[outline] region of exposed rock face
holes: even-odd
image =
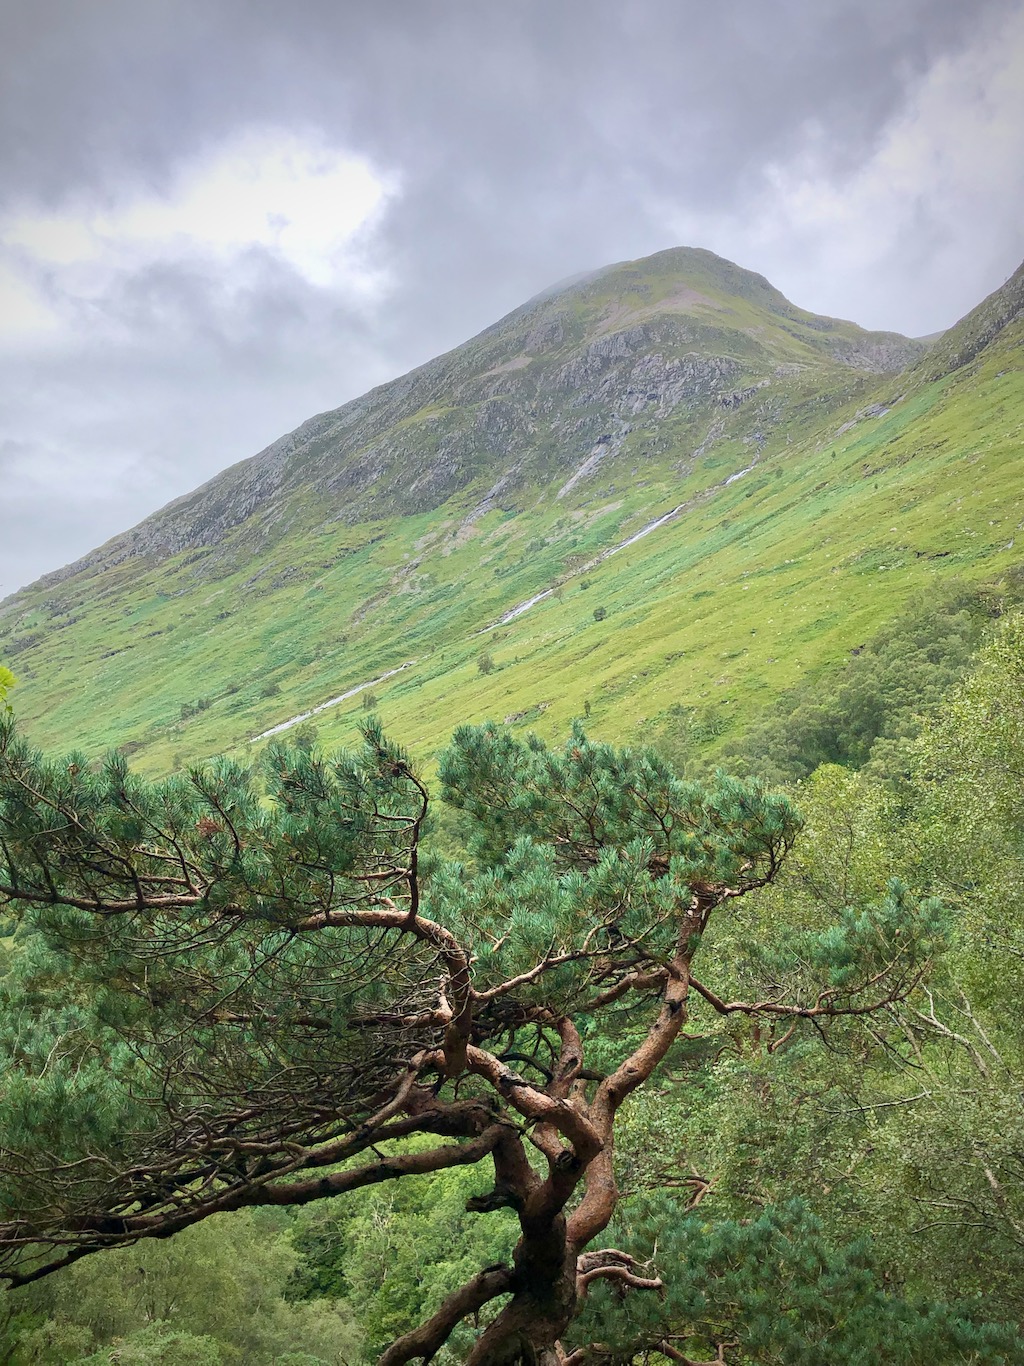
[[[835,341],[833,345],[833,357],[842,364],[871,373],[882,374],[902,370],[914,362],[920,354],[919,344],[897,334],[865,334],[864,339]]]
[[[1011,324],[1024,315],[1024,263],[1010,278],[956,325],[943,335],[915,368],[915,375],[927,381],[940,378],[968,365]]]
[[[766,387],[777,397],[758,419],[762,428],[798,388],[836,375],[900,370],[922,353],[921,344],[799,311],[762,278],[704,251],[680,249],[589,275],[535,299],[461,347],[333,411],[319,414],[250,459],[232,467],[89,555],[41,581],[45,585],[135,557],[162,559],[183,550],[219,546],[234,529],[245,526],[254,544],[282,535],[297,517],[354,520],[431,510],[465,489],[472,509],[507,506],[527,484],[580,495],[590,474],[621,451],[650,439],[683,447],[685,455],[732,429],[745,440],[764,440],[763,431],[748,431],[750,402]]]

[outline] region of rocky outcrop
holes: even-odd
[[[837,362],[855,369],[876,374],[887,374],[903,371],[920,357],[924,348],[922,343],[899,335],[883,333],[852,340],[836,339],[832,345],[832,353]]]
[[[940,378],[968,365],[976,359],[984,349],[993,344],[1004,330],[1024,316],[1024,263],[1008,280],[952,328],[945,332],[915,368],[915,377],[927,382]]]

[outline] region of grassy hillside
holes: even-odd
[[[221,750],[246,751],[254,735],[408,662],[409,666],[372,689],[387,725],[423,757],[459,722],[497,717],[553,735],[578,713],[607,738],[641,737],[673,707],[692,710],[713,747],[782,689],[855,647],[911,593],[951,574],[993,582],[1019,562],[1024,485],[1019,457],[1024,419],[1022,272],[925,355],[912,342],[801,312],[763,280],[707,253],[676,251],[617,267],[530,304],[453,353],[303,428],[80,562],[0,604],[0,655],[20,677],[15,703],[29,733],[46,746],[127,747],[151,773]],[[364,691],[314,718],[322,740],[349,740],[363,712]],[[680,512],[634,544],[594,561],[675,507]],[[512,608],[549,587],[555,591],[515,619],[488,631]]]

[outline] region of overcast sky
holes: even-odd
[[[551,283],[584,270],[677,245],[705,246],[766,275],[800,306],[917,336],[946,327],[1002,282],[1024,258],[1024,4],[1016,0],[455,0],[0,0],[0,596],[67,562],[301,422],[457,344]]]

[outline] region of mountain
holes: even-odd
[[[340,519],[352,524],[384,516],[432,511],[472,489],[480,496],[470,515],[495,507],[516,507],[516,494],[560,479],[559,499],[611,457],[643,458],[653,436],[662,447],[707,444],[706,420],[714,416],[711,443],[738,436],[761,442],[780,419],[782,403],[817,392],[824,382],[902,369],[925,348],[906,338],[808,314],[794,307],[764,279],[706,251],[680,249],[598,272],[531,301],[466,344],[340,408],[315,416],[253,458],[236,465],[82,560],[42,580],[51,584],[135,557],[160,560],[186,549],[220,546],[243,524],[247,535],[216,558],[220,562],[244,557],[302,523]],[[769,387],[772,403],[749,404]]]
[[[991,578],[1011,567],[1020,499],[1022,271],[932,346],[799,310],[762,277],[702,250],[678,249],[591,273],[537,297],[459,348],[304,425],[80,560],[0,603],[0,655],[20,677],[16,706],[31,734],[48,745],[125,746],[153,771],[229,747],[244,752],[253,736],[399,667],[376,691],[386,723],[415,746],[429,751],[457,718],[495,716],[554,730],[585,708],[602,731],[623,739],[675,706],[715,712],[717,735],[777,687],[849,649],[915,588],[951,572]],[[327,738],[346,737],[359,713],[364,692],[316,716]]]

